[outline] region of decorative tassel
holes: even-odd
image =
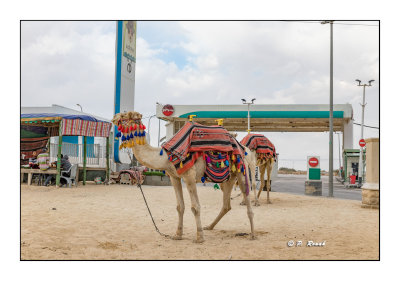
[[[116,135],[116,137],[120,138],[121,136],[121,132],[118,132]]]
[[[222,161],[220,166],[222,167],[220,168],[224,168],[225,166],[223,161]]]
[[[137,128],[137,124],[134,124],[133,130],[136,130]]]
[[[122,125],[119,125],[118,127],[118,131],[121,131],[122,129]]]
[[[235,165],[232,165],[232,171],[235,172],[236,170],[236,169]]]
[[[232,161],[235,161],[235,156],[236,155],[232,154]]]
[[[146,128],[146,127],[143,123],[142,127],[144,131]]]
[[[218,155],[218,159],[222,159],[222,156],[220,152]]]
[[[144,132],[143,130],[142,136],[145,136],[146,134],[145,130]]]
[[[241,158],[237,157],[237,163],[240,163],[240,159]]]
[[[220,189],[218,184],[215,184],[214,187],[215,190]]]
[[[205,182],[205,178],[204,175],[201,179],[201,182],[204,183]]]
[[[229,166],[229,161],[227,160],[225,160],[225,164],[228,168]]]
[[[134,137],[132,133],[131,132],[130,137],[132,139]]]
[[[163,155],[163,149],[160,150],[160,155]]]
[[[139,140],[140,139],[136,138],[136,144],[139,144]]]
[[[183,168],[183,162],[181,160],[180,164],[180,168]]]
[[[126,139],[125,135],[122,136],[122,141],[125,141]]]
[[[241,168],[241,172],[244,173],[244,166],[242,164]]]
[[[162,172],[165,176],[165,170],[164,170]]]
[[[132,124],[129,128],[130,131],[133,131],[134,129],[132,126]]]
[[[245,150],[245,155],[249,155],[248,154]]]
[[[219,168],[219,162],[216,162],[216,167]]]
[[[209,156],[206,156],[206,162],[208,165],[211,161]]]
[[[134,136],[137,137],[138,135],[137,131],[135,131]]]

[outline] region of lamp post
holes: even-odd
[[[155,114],[149,117],[149,119],[147,129],[148,129],[147,136],[147,140],[150,145],[150,122],[151,118],[156,116]]]
[[[329,192],[328,196],[333,198],[333,21],[331,20],[329,21],[324,21],[320,23],[323,24],[330,24],[330,102],[329,123]]]
[[[82,107],[80,104],[75,104],[80,107],[81,111],[82,112],[83,112]]]
[[[247,102],[246,99],[241,99],[243,104],[247,104],[248,108],[248,127],[247,131],[249,135],[250,131],[250,105],[253,104],[255,103],[253,102],[257,99],[255,98],[254,98],[250,101],[252,102]]]
[[[376,80],[370,80],[369,79],[368,84],[361,84],[361,80],[357,79],[354,81],[358,82],[358,85],[356,86],[359,86],[363,87],[363,101],[361,105],[362,107],[362,111],[361,130],[361,139],[363,139],[364,118],[364,111],[366,103],[365,102],[365,87],[373,86],[370,84]],[[360,146],[360,154],[359,161],[358,174],[358,178],[359,184],[363,185],[362,184],[362,179],[364,175],[363,172],[363,147]]]

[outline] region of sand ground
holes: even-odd
[[[272,204],[267,206],[265,191],[261,196],[261,206],[253,208],[257,240],[250,240],[248,236],[236,236],[236,234],[251,232],[245,206],[240,206],[241,197],[237,197],[232,200],[232,209],[212,231],[204,231],[205,242],[201,244],[194,243],[196,225],[190,206],[190,199],[186,188],[184,191],[186,211],[184,217],[184,240],[172,240],[161,236],[155,231],[140,191],[137,187],[122,185],[103,186],[89,185],[72,188],[39,187],[21,185],[21,260],[28,260],[98,260],[148,260],[211,259],[230,260],[309,260],[353,259],[372,260],[379,259],[379,211],[361,208],[359,201],[312,197],[275,192],[271,193]],[[160,231],[171,235],[175,233],[178,221],[175,195],[172,187],[153,187],[143,186],[151,210]],[[222,202],[222,192],[209,187],[198,186],[201,207],[201,218],[203,226],[210,224],[219,212]],[[325,243],[324,247],[306,247],[308,240]],[[304,242],[301,247],[287,247],[288,240]],[[232,196],[238,195],[239,191],[233,191]]]

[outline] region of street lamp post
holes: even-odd
[[[329,21],[324,21],[320,23],[323,24],[330,24],[330,103],[329,124],[329,193],[328,197],[333,197],[333,21],[331,20]]]
[[[361,139],[363,139],[364,118],[364,111],[366,103],[365,102],[365,87],[373,86],[370,84],[376,80],[370,80],[369,79],[368,84],[361,84],[361,80],[357,79],[354,81],[358,82],[358,85],[356,86],[359,86],[363,87],[363,101],[361,105],[362,107],[362,111],[361,130]],[[363,172],[363,147],[360,146],[360,155],[359,159],[358,176],[359,184],[363,185],[362,184],[362,180],[364,175]]]
[[[247,102],[246,99],[241,99],[243,104],[247,104],[248,108],[248,128],[247,130],[248,134],[249,134],[251,130],[250,129],[250,105],[253,104],[255,103],[253,102],[257,99],[255,98],[254,98],[250,101],[252,102]]]
[[[156,116],[155,114],[149,117],[149,119],[147,129],[148,129],[147,136],[147,140],[150,145],[150,124],[151,118]]]
[[[80,107],[81,111],[82,112],[83,112],[82,107],[80,104],[75,104]]]

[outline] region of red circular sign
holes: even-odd
[[[172,105],[166,104],[162,109],[162,113],[166,116],[170,116],[174,113],[174,109]]]
[[[364,147],[366,144],[365,140],[363,139],[362,138],[359,142],[360,147]]]
[[[318,159],[315,157],[311,157],[308,162],[311,167],[316,167],[319,163]]]

